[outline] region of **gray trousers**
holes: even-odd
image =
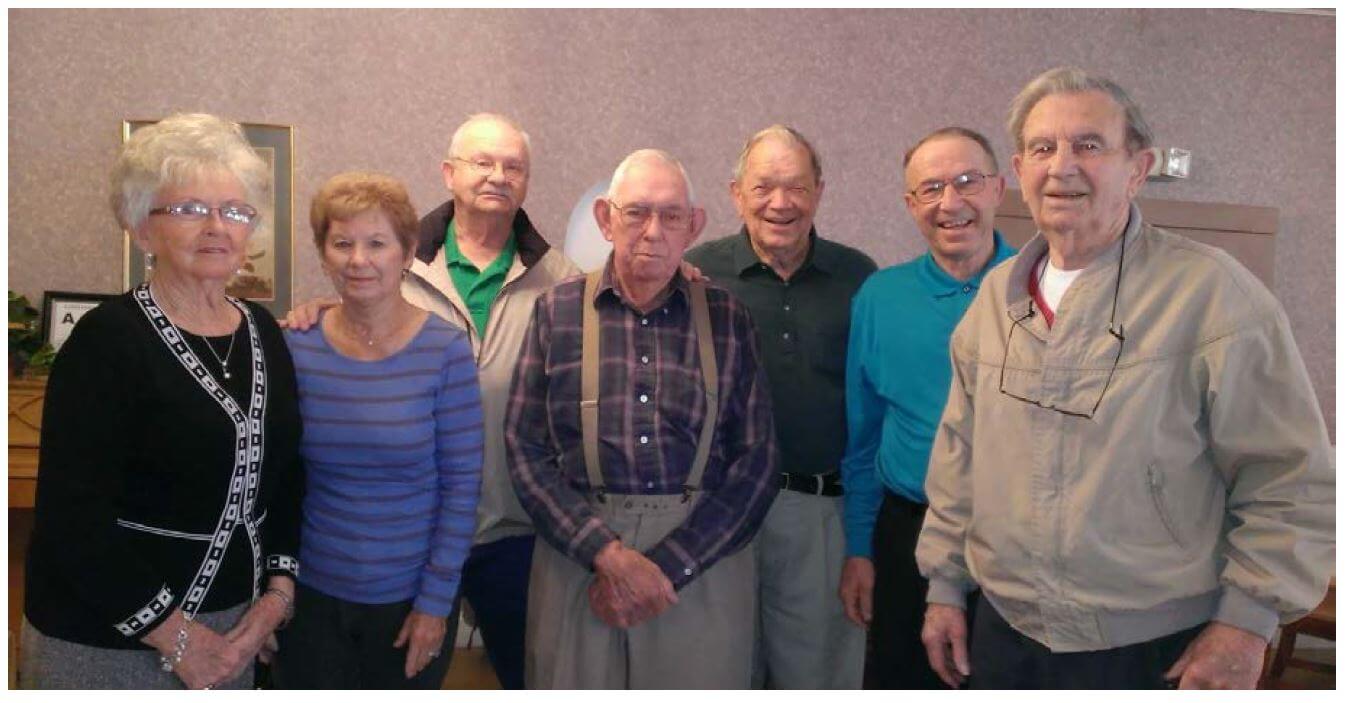
[[[18,686],[23,689],[154,689],[183,690],[184,684],[175,673],[160,670],[160,654],[154,650],[131,650],[109,649],[80,644],[44,635],[23,618]],[[251,605],[247,602],[225,610],[197,614],[196,622],[223,634],[236,624]],[[253,689],[254,664],[250,663],[239,677],[214,687],[218,689]]]
[[[842,498],[810,495],[782,489],[769,511],[754,544],[759,578],[759,629],[754,686],[782,689],[859,689],[862,685],[866,632],[846,619],[838,591],[845,550],[842,516]]]
[[[611,628],[592,613],[586,593],[594,574],[542,540],[537,538],[531,573],[527,622],[526,661],[526,688],[565,689],[746,689],[751,681],[756,598],[754,554],[748,548],[727,556],[678,592],[678,603],[651,620],[627,629]],[[681,496],[627,496],[610,494],[605,503],[592,502],[604,522],[619,535],[626,546],[642,551],[653,546],[684,521],[696,499],[681,503]]]

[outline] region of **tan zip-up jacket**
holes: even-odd
[[[453,201],[448,201],[420,220],[419,247],[408,277],[403,282],[402,293],[408,301],[446,319],[467,332],[477,359],[483,411],[485,447],[481,496],[477,510],[475,544],[485,544],[507,537],[534,533],[532,523],[519,503],[508,476],[503,435],[507,397],[525,333],[530,322],[536,297],[559,282],[581,272],[563,253],[549,246],[530,222],[524,211],[519,209],[512,225],[518,252],[492,305],[482,338],[477,332],[467,307],[449,275],[444,247],[447,226],[453,217]]]
[[[953,382],[932,453],[926,488],[931,505],[916,549],[920,571],[931,580],[928,601],[962,606],[964,593],[977,585],[1011,626],[1057,652],[1097,650],[1146,641],[1214,619],[1271,638],[1278,623],[1299,617],[1320,602],[1332,572],[1334,535],[1334,476],[1327,430],[1285,314],[1261,282],[1225,252],[1142,223],[1135,205],[1131,206],[1116,318],[1126,333],[1121,359],[1093,419],[1074,417],[1014,399],[1000,389],[1002,364],[1005,392],[1087,414],[1104,388],[1118,344],[1108,331],[1120,248],[1116,244],[1083,271],[1062,298],[1051,328],[1030,301],[1028,275],[1049,247],[1041,235],[991,272],[951,339]]]

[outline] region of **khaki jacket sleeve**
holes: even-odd
[[[1292,622],[1318,605],[1326,590],[1333,566],[1335,489],[1332,453],[1324,421],[1286,317],[1274,301],[1261,320],[1209,345],[1200,358],[1206,378],[1206,416],[1215,460],[1228,488],[1221,580],[1223,593],[1215,619],[1270,639],[1279,621]]]
[[[948,400],[940,420],[931,454],[925,486],[929,507],[917,544],[916,557],[920,573],[929,580],[927,602],[965,608],[966,596],[975,586],[965,559],[965,537],[972,512],[971,445],[973,426],[973,392],[977,364],[974,349],[970,344],[970,309],[952,336],[950,355],[953,374]]]

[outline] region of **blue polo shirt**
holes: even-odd
[[[872,557],[871,540],[884,489],[918,503],[926,503],[924,483],[935,433],[950,390],[951,370],[949,347],[950,336],[976,294],[982,279],[992,267],[1016,253],[996,231],[994,254],[984,268],[969,280],[956,280],[939,266],[929,251],[910,261],[878,271],[867,279],[853,299],[846,367],[846,406],[848,441],[841,471],[845,492],[845,527],[848,556]]]

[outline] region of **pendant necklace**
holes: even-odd
[[[231,375],[228,369],[228,363],[233,350],[236,333],[232,331],[228,348],[223,358],[217,353],[211,341],[201,335],[197,335],[204,343],[213,357],[217,360],[220,365],[224,379],[229,380]]]

